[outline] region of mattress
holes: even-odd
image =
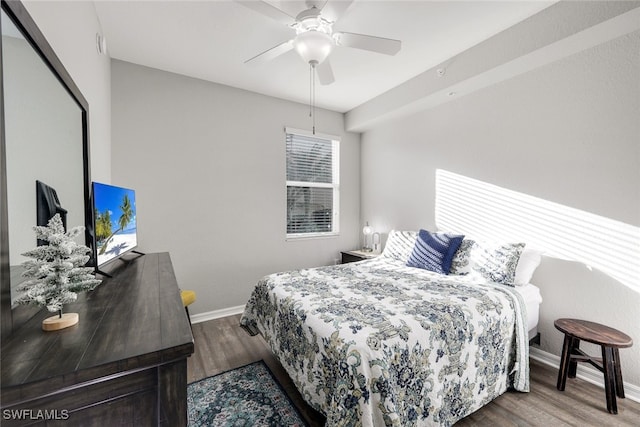
[[[523,286],[516,286],[515,289],[522,297],[526,307],[527,329],[529,332],[529,339],[533,338],[537,333],[537,327],[539,320],[539,307],[542,302],[542,298],[539,290],[541,289],[530,283]]]

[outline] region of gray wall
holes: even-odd
[[[149,252],[170,251],[180,287],[197,291],[197,300],[190,310],[194,314],[243,305],[258,280],[265,274],[295,268],[332,264],[340,251],[357,247],[359,235],[360,147],[359,134],[344,133],[343,114],[318,109],[317,131],[342,137],[340,156],[341,210],[340,237],[286,241],[285,126],[301,129],[309,129],[308,106],[281,100],[221,85],[114,60],[112,64],[112,183],[135,189],[138,209],[138,239],[140,250]]]
[[[547,253],[532,280],[541,290],[544,301],[541,307],[542,350],[559,356],[563,337],[552,325],[558,317],[577,317],[604,323],[624,331],[640,343],[640,277],[624,282],[603,270],[594,268],[583,258],[563,259],[556,254],[566,252],[586,235],[592,237],[595,252],[598,239],[612,239],[612,232],[599,224],[611,225],[631,240],[631,250],[640,251],[640,79],[640,31],[630,34],[420,113],[375,126],[362,135],[361,157],[362,181],[361,201],[362,220],[368,220],[376,231],[385,232],[391,229],[438,228],[446,217],[436,216],[436,171],[440,169],[487,184],[493,185],[584,214],[575,216],[594,218],[593,222],[577,219],[576,233],[564,226],[570,218],[542,213],[542,221],[550,229],[557,228],[559,239],[552,245],[542,240],[534,243]],[[511,240],[514,236],[504,232],[506,222],[519,220],[498,215],[481,217],[466,211],[466,221],[443,222],[458,225],[455,231],[466,232],[479,224],[500,240]],[[640,386],[640,353],[634,348],[620,350],[625,381]],[[638,257],[632,256],[628,268],[637,270]],[[460,212],[464,211],[464,200],[459,200]],[[526,217],[521,217],[523,229],[527,226]],[[598,350],[585,346],[596,355]]]

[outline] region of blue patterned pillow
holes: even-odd
[[[472,273],[473,271],[471,263],[471,253],[473,248],[476,244],[474,240],[468,239],[464,239],[461,243],[453,258],[449,274],[460,275],[466,275]]]
[[[464,237],[465,236],[445,233],[431,233],[426,230],[420,230],[412,252],[406,266],[421,268],[443,274],[448,274],[450,270],[452,260]]]

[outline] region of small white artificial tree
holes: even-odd
[[[58,213],[48,221],[48,226],[37,226],[33,227],[37,238],[48,242],[48,245],[39,246],[23,254],[23,256],[33,258],[22,263],[25,270],[21,276],[30,278],[18,286],[17,290],[22,294],[14,301],[19,304],[34,304],[47,307],[50,312],[57,312],[61,319],[63,305],[75,301],[77,297],[77,293],[94,289],[102,281],[94,278],[92,267],[83,267],[88,262],[90,249],[86,246],[77,244],[73,239],[85,230],[80,226],[65,232],[62,220]]]

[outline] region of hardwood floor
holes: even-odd
[[[458,422],[457,426],[640,426],[640,403],[625,399],[618,399],[618,415],[612,415],[606,411],[605,390],[580,379],[568,379],[565,392],[556,391],[557,368],[550,367],[532,359],[530,364],[531,380],[531,393],[507,392],[476,412]],[[193,331],[195,342],[195,352],[188,360],[188,383],[263,359],[269,367],[308,423],[312,426],[324,426],[324,417],[305,403],[281,365],[275,359],[262,337],[258,336],[252,337],[239,327],[240,314],[210,321],[194,324]]]

